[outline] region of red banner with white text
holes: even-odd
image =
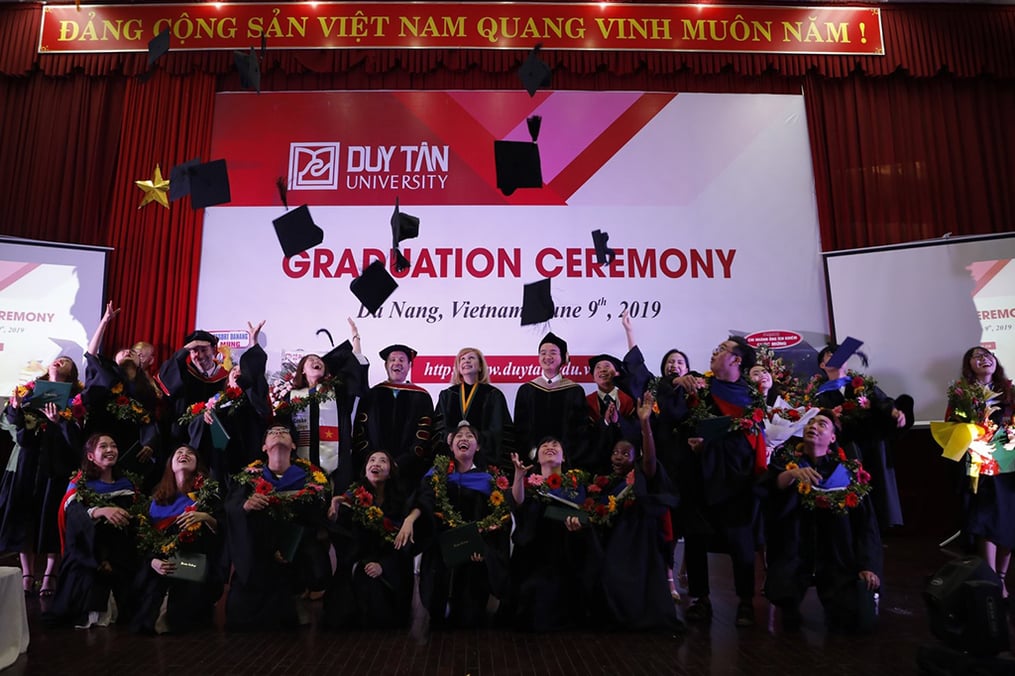
[[[210,50],[243,49],[259,45],[263,35],[269,49],[449,49],[528,49],[539,43],[552,50],[680,51],[850,55],[884,55],[880,9],[868,7],[789,7],[709,5],[648,5],[609,3],[339,3],[313,2],[284,4],[232,3],[126,5],[48,5],[43,8],[39,53],[61,53],[146,51],[148,41],[168,28],[172,50]]]

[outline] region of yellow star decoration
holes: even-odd
[[[157,202],[168,209],[168,194],[170,181],[162,177],[160,167],[157,163],[152,180],[136,180],[135,183],[145,194],[138,208],[141,208],[153,201]]]

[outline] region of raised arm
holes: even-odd
[[[97,356],[99,353],[104,334],[111,320],[121,311],[118,307],[114,309],[112,301],[108,301],[105,312],[102,317],[96,330],[89,342],[87,349],[87,353]]]
[[[514,466],[514,475],[512,487],[512,496],[517,506],[524,502],[525,494],[525,487],[524,483],[527,472],[532,466],[527,466],[522,463],[517,453],[511,453],[511,460]]]
[[[639,402],[637,411],[641,426],[642,438],[642,469],[646,478],[650,479],[655,476],[657,467],[657,456],[651,424],[651,417],[656,399],[650,391],[646,391]]]
[[[621,315],[621,322],[624,329],[627,341],[627,346],[628,350],[632,349],[637,344],[634,336],[632,323],[629,312],[625,309]]]

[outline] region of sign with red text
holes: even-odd
[[[389,2],[343,3],[317,2],[275,4],[241,3],[92,5],[44,5],[38,52],[60,53],[146,51],[148,40],[169,29],[171,50],[243,49],[258,45],[264,36],[270,49],[529,49],[539,42],[548,50],[676,51],[851,55],[884,55],[880,9],[868,7],[792,7],[691,4],[673,5],[614,3],[431,3]]]
[[[825,334],[827,318],[809,145],[802,96],[561,91],[530,96],[523,92],[368,92],[229,93],[217,95],[211,157],[226,159],[233,201],[205,211],[196,327],[241,327],[267,319],[261,336],[274,370],[285,353],[323,352],[350,336],[352,318],[372,367],[371,383],[385,378],[377,352],[390,344],[403,343],[420,352],[412,375],[435,393],[448,381],[455,354],[467,345],[487,355],[492,379],[511,396],[516,385],[537,376],[537,345],[548,329],[567,340],[571,355],[624,354],[628,348],[620,316],[630,314],[635,338],[653,372],[669,347],[684,349],[694,369],[705,372],[712,349],[729,335],[760,332],[783,341]],[[527,138],[526,117],[542,116],[539,150],[544,186],[503,195],[496,187],[493,140]],[[285,213],[276,184],[281,177],[291,209],[306,203],[325,239],[308,251],[284,258],[272,222]],[[381,261],[399,286],[372,317],[349,288],[373,261]],[[549,278],[556,317],[541,326],[521,326],[523,285]],[[420,218],[419,235],[399,244],[408,267],[396,269],[390,221],[397,198],[401,212]],[[607,265],[597,263],[591,231],[606,231],[616,258]],[[573,357],[565,375],[589,383],[586,357]],[[189,208],[186,198],[172,208]]]

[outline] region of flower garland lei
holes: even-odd
[[[97,492],[87,486],[87,479],[85,479],[81,470],[77,470],[69,482],[76,484],[75,490],[77,498],[86,509],[116,506],[114,498],[110,495]],[[128,479],[133,486],[134,492],[132,508],[139,503],[141,497],[140,488],[141,482],[138,476],[132,473],[124,473],[123,477]]]
[[[151,417],[142,404],[135,399],[123,394],[124,386],[122,382],[118,382],[109,389],[114,396],[106,405],[106,411],[113,415],[116,419],[137,424],[147,424],[151,423]]]
[[[174,533],[171,527],[161,531],[152,523],[149,513],[149,503],[138,501],[132,510],[137,526],[137,549],[143,554],[153,554],[161,556],[172,556],[181,546],[195,541],[203,523],[195,523]],[[218,501],[218,483],[213,480],[207,480],[203,474],[198,474],[194,481],[193,490],[187,494],[193,502],[183,512],[210,512]]]
[[[815,489],[810,482],[802,481],[797,482],[797,489],[802,507],[811,511],[818,509],[828,510],[835,514],[844,515],[860,504],[871,489],[869,473],[864,470],[860,461],[847,458],[842,448],[838,448],[836,457],[839,463],[845,467],[850,476],[849,484],[844,488],[824,491]],[[803,444],[798,444],[791,456],[798,458],[804,457]],[[799,468],[798,462],[790,461],[785,466],[786,470]]]
[[[464,518],[450,502],[447,487],[447,477],[456,471],[455,461],[444,455],[438,455],[434,461],[434,470],[429,480],[434,493],[436,506],[435,516],[450,528],[455,528],[471,523]],[[507,477],[502,475],[498,467],[490,466],[487,470],[491,478],[491,491],[486,501],[491,513],[476,522],[480,532],[497,530],[510,519],[510,506],[503,491],[511,485]]]
[[[197,402],[187,407],[186,411],[178,420],[179,424],[186,425],[193,419],[204,414],[205,410],[211,410],[217,414],[223,411],[231,415],[246,402],[242,388],[236,387],[227,387],[226,389],[215,394],[206,401]]]
[[[755,383],[749,381],[747,385],[750,401],[741,416],[732,419],[729,429],[730,433],[740,431],[745,433],[760,432],[760,427],[766,418],[766,406],[765,399]],[[686,423],[692,427],[698,422],[705,419],[717,417],[710,409],[707,403],[710,395],[708,380],[713,375],[709,371],[704,378],[697,378],[697,390],[689,396],[688,401],[690,412]]]
[[[397,534],[398,528],[392,520],[384,514],[381,508],[374,504],[374,495],[362,484],[354,482],[349,487],[346,493],[349,501],[344,504],[352,510],[354,520],[369,530],[380,536],[383,541],[393,545]]]
[[[278,493],[272,484],[263,477],[264,464],[262,460],[254,461],[233,477],[238,484],[251,488],[253,492],[267,496],[269,503],[268,510],[273,519],[286,521],[292,517],[294,507],[301,504],[312,505],[324,499],[330,489],[327,475],[319,468],[301,458],[296,458],[291,462],[305,471],[306,477],[303,487],[297,490]]]
[[[550,503],[553,499],[546,496],[549,491],[563,488],[564,497],[572,500],[578,496],[578,489],[588,484],[588,474],[582,470],[572,469],[560,474],[551,474],[545,478],[539,473],[530,474],[526,476],[525,481],[526,494]]]
[[[275,414],[293,414],[309,407],[311,403],[316,401],[318,405],[336,399],[336,386],[338,382],[333,376],[329,376],[321,381],[316,387],[314,391],[309,393],[303,397],[291,397],[288,401],[281,399],[275,404]]]
[[[592,524],[602,526],[611,526],[614,517],[622,511],[634,505],[635,499],[633,492],[633,486],[636,478],[633,469],[623,476],[615,473],[608,475],[598,475],[587,485],[586,490],[587,497],[582,506]],[[596,501],[603,496],[603,491],[621,480],[625,481],[625,487],[619,495],[606,495],[606,501]]]
[[[865,374],[859,373],[850,369],[847,374],[850,380],[846,387],[846,398],[843,404],[836,406],[833,410],[841,416],[848,416],[870,408],[872,401],[876,395],[877,380]],[[817,395],[817,390],[827,379],[821,374],[816,374],[809,381],[804,392],[804,402],[809,405],[813,405],[813,401]],[[848,397],[849,393],[853,393],[853,398]]]

